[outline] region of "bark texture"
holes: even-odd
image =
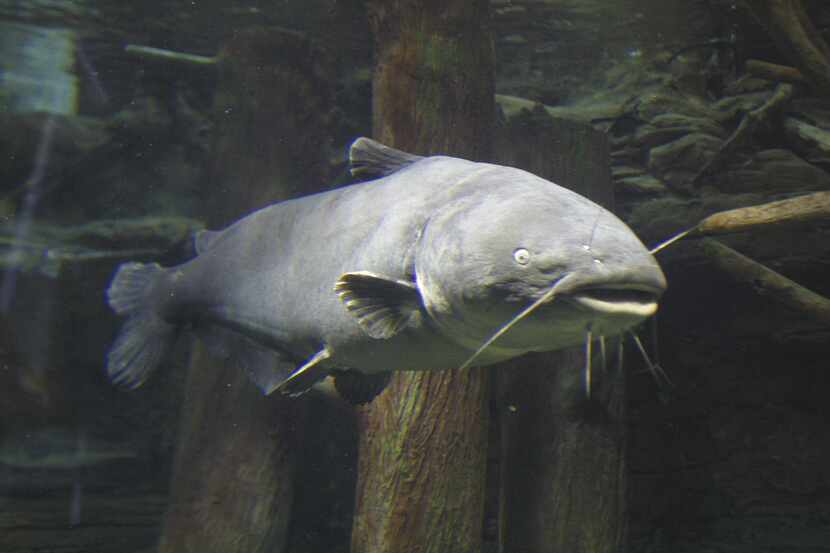
[[[474,369],[397,374],[387,390],[361,411],[358,484],[352,543],[352,553],[478,553],[481,549],[487,442],[489,381],[486,372]],[[487,1],[400,0],[367,2],[370,22],[377,39],[377,64],[373,82],[374,138],[399,149],[425,154],[439,152],[477,159],[486,159],[494,117],[494,97],[492,47],[486,25]]]
[[[398,373],[386,391],[362,412],[358,486],[352,544],[352,553],[378,553],[383,552],[418,553],[454,551],[476,553],[480,550],[484,496],[485,455],[487,450],[488,384],[484,371],[473,369],[415,373]]]
[[[263,396],[248,380],[245,373],[210,356],[199,343],[192,355],[169,505],[159,553],[214,552],[218,553],[283,551],[293,499],[296,438],[303,422],[303,403],[288,398]]]
[[[167,513],[160,552],[272,553],[284,550],[293,500],[296,438],[302,427],[304,401],[263,395],[236,366],[209,356],[198,343],[190,365],[169,509]],[[327,88],[318,74],[319,60],[312,45],[298,33],[256,30],[237,34],[219,55],[219,80],[215,108],[218,125],[214,147],[215,164],[208,192],[207,217],[212,227],[223,226],[253,210],[299,194],[319,190],[326,149],[319,147],[326,133],[323,107],[328,101]]]
[[[718,212],[703,219],[693,230],[694,235],[714,235],[753,231],[792,226],[803,226],[813,224],[825,223],[830,220],[830,192],[819,192],[811,194],[804,195],[759,205]]]
[[[253,210],[274,202],[318,191],[326,184],[327,148],[329,141],[328,117],[333,102],[327,57],[308,39],[296,32],[276,29],[239,31],[222,50],[218,58],[218,82],[214,102],[214,121],[213,164],[205,202],[209,228],[224,226]]]
[[[488,2],[480,0],[393,0],[367,2],[371,26],[377,41],[377,62],[373,82],[373,134],[377,140],[403,150],[421,154],[438,153],[461,155],[474,159],[486,159],[489,154],[489,142],[494,120],[494,106],[493,49],[488,28]]]
[[[566,552],[573,553],[615,553],[624,549],[626,533],[626,499],[627,479],[625,427],[623,420],[625,400],[624,376],[618,372],[605,374],[600,382],[595,375],[591,401],[587,399],[584,384],[585,353],[577,347],[549,354],[535,356],[501,377],[502,481],[500,524],[500,551],[528,553]]]
[[[511,362],[512,367],[499,372],[498,385],[499,438],[501,451],[498,527],[499,551],[528,553],[569,552],[617,552],[624,548],[627,529],[626,508],[627,477],[625,448],[626,440],[623,411],[625,400],[624,376],[618,372],[603,372],[598,362],[593,374],[589,400],[585,377],[586,357],[582,347],[557,352],[523,357]],[[499,161],[529,170],[586,196],[610,209],[613,205],[613,192],[610,181],[608,138],[584,124],[552,118],[539,109],[499,130]],[[599,343],[594,342],[593,360],[601,359]],[[606,356],[609,365],[613,365],[610,344]]]

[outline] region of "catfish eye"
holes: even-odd
[[[521,265],[527,265],[530,260],[530,253],[527,249],[521,248],[517,248],[513,253],[514,260]]]

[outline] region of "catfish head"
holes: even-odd
[[[467,348],[475,349],[509,323],[513,327],[488,348],[480,361],[492,362],[528,351],[548,351],[583,343],[587,332],[605,336],[617,335],[656,312],[658,299],[666,287],[666,280],[657,262],[628,226],[604,208],[577,194],[519,169],[495,166],[481,177],[482,185],[442,207],[428,220],[415,251],[416,282],[427,314],[444,334]],[[522,312],[533,305],[532,312]],[[509,180],[509,186],[498,185]]]

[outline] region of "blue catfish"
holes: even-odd
[[[554,350],[582,343],[589,337],[617,335],[654,313],[667,283],[656,261],[630,229],[609,211],[576,193],[520,169],[442,156],[419,157],[361,137],[350,148],[351,171],[376,179],[275,204],[252,213],[222,231],[204,231],[196,236],[197,257],[181,265],[165,268],[155,264],[126,263],[119,268],[108,291],[109,305],[128,319],[107,356],[107,371],[114,384],[136,388],[155,370],[182,330],[195,331],[212,352],[243,368],[265,393],[301,394],[331,373],[339,390],[356,402],[368,401],[382,390],[392,371],[442,369],[499,362],[528,352]]]

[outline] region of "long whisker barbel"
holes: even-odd
[[[600,350],[601,364],[603,372],[607,372],[607,356],[606,343],[605,336],[600,335],[599,339],[600,345]]]
[[[592,370],[592,343],[593,339],[591,330],[589,326],[586,332],[585,355],[586,360],[585,371],[585,387],[587,400],[591,398]]]
[[[561,279],[544,294],[518,314],[482,344],[458,369],[463,369],[469,367],[475,359],[499,338],[503,335],[520,321],[526,317],[541,305],[549,301],[555,296],[563,282],[567,280],[567,276]]]
[[[681,232],[673,237],[668,239],[649,250],[649,253],[653,255],[674,243],[685,237],[697,229],[695,227]]]
[[[659,364],[652,362],[645,349],[639,337],[631,331],[629,333],[644,359],[648,369],[658,384],[666,384],[673,389],[674,385],[673,382]]]

